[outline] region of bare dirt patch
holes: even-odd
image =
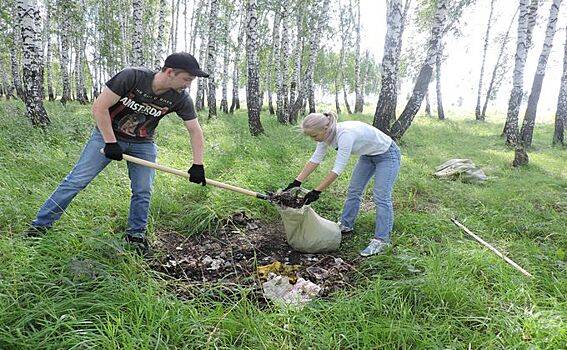
[[[181,299],[192,298],[198,290],[218,286],[237,289],[242,287],[249,288],[261,298],[262,284],[267,278],[264,268],[259,271],[258,267],[271,265],[278,268],[277,274],[286,274],[292,278],[299,277],[317,284],[322,288],[319,296],[326,296],[335,291],[350,287],[354,279],[359,273],[356,268],[357,261],[350,260],[338,252],[331,254],[304,254],[293,250],[286,242],[283,225],[265,223],[249,218],[243,213],[237,213],[232,216],[218,232],[206,233],[188,237],[176,232],[158,232],[156,241],[153,246],[156,258],[150,262],[152,268],[169,276],[174,280],[175,292]]]

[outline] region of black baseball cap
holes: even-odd
[[[181,69],[195,76],[209,78],[209,74],[200,69],[199,65],[197,61],[194,56],[188,53],[184,52],[178,52],[170,55],[165,59],[164,67],[170,68]]]

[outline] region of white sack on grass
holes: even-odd
[[[341,241],[341,232],[338,224],[329,220],[322,218],[308,205],[301,208],[277,207],[283,221],[288,244],[295,250],[305,253],[320,253],[334,251],[338,249]]]
[[[487,177],[481,168],[475,166],[471,159],[452,159],[447,161],[440,166],[436,167],[434,175],[437,177],[441,178],[458,179],[464,182],[476,183],[480,183],[486,180]]]

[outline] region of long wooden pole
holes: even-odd
[[[162,171],[183,177],[189,179],[189,174],[185,171],[183,171],[165,166],[125,154],[123,154],[123,159],[127,161],[131,162]],[[227,184],[214,180],[210,179],[206,179],[206,184],[208,184],[220,188],[229,190],[262,199],[268,200],[269,198],[267,195],[257,192],[231,185]],[[101,153],[104,153],[102,149],[101,148]]]
[[[515,268],[519,271],[525,275],[529,277],[533,277],[529,272],[524,269],[512,260],[503,254],[498,250],[478,236],[470,231],[469,229],[455,219],[453,218],[450,220],[456,225],[462,229],[480,243],[482,244]]]

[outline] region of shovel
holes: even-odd
[[[145,166],[151,168],[159,170],[189,179],[189,174],[185,171],[183,171],[165,166],[152,162],[148,161],[132,156],[123,153],[123,159],[130,162]],[[210,179],[206,179],[206,184],[214,186],[220,188],[229,190],[243,194],[266,200],[270,200],[270,197],[268,195],[231,185],[227,184],[214,180]],[[101,153],[105,154],[104,152],[101,148]]]

